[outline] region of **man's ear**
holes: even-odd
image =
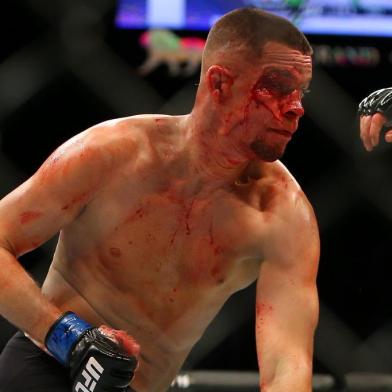
[[[211,94],[216,102],[221,103],[230,98],[232,94],[231,87],[234,81],[233,76],[227,68],[217,65],[211,65],[208,70],[206,75],[208,87]]]

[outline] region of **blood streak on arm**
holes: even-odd
[[[19,215],[21,225],[22,224],[26,224],[31,222],[37,219],[43,215],[43,213],[38,211],[25,211]]]
[[[262,302],[258,302],[257,304],[256,302],[256,316],[259,322],[258,328],[262,325],[264,324],[266,316],[272,312],[273,311],[273,307],[272,306]]]

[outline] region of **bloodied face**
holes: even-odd
[[[250,76],[246,89],[244,101],[240,108],[243,110],[242,131],[244,137],[243,141],[258,158],[267,161],[273,161],[281,157],[289,140],[297,129],[300,117],[305,113],[302,104],[303,96],[308,89],[312,74],[311,57],[279,43],[267,43],[264,48],[262,59],[257,67],[257,71]]]

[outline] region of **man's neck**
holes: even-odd
[[[233,184],[240,178],[243,172],[251,160],[230,140],[230,135],[223,129],[221,124],[213,118],[208,118],[205,113],[201,116],[198,111],[194,111],[188,115],[181,125],[182,131],[188,134],[185,148],[186,154],[189,158],[188,163],[189,176],[201,183],[206,185],[219,187]]]

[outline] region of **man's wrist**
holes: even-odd
[[[74,312],[66,312],[52,325],[47,334],[45,340],[45,345],[50,354],[54,356],[57,360],[65,366],[67,366],[69,362],[69,357],[74,347],[80,338],[84,333],[92,328],[91,325],[80,318]]]

